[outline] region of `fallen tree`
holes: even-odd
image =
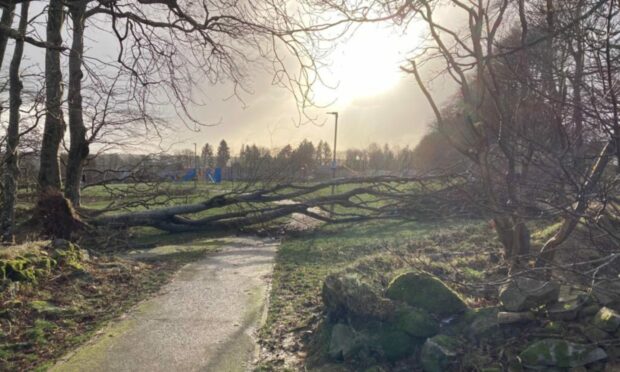
[[[291,183],[252,188],[248,186],[223,194],[213,196],[202,202],[128,213],[94,216],[87,219],[91,225],[121,228],[144,226],[152,227],[170,232],[199,231],[223,231],[238,230],[246,227],[270,222],[297,213],[328,223],[346,223],[376,219],[398,218],[411,219],[423,218],[428,219],[468,213],[469,209],[465,205],[467,199],[462,197],[462,191],[458,186],[458,177],[432,176],[408,177],[382,176],[342,179],[338,179],[310,184],[297,184]],[[329,195],[324,193],[333,186],[341,186],[347,190]],[[334,213],[330,213],[329,208],[333,205],[339,206]]]

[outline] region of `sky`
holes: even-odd
[[[413,78],[398,69],[410,52],[420,45],[424,30],[413,22],[405,31],[397,31],[383,24],[366,24],[336,45],[325,61],[329,67],[320,71],[327,86],[315,86],[315,99],[322,107],[308,110],[309,115],[316,120],[300,119],[297,103],[290,91],[272,84],[273,76],[268,72],[257,68],[251,70],[252,78],[247,85],[252,94],[241,94],[241,100],[231,97],[231,86],[226,84],[213,85],[203,82],[197,100],[205,104],[193,108],[192,114],[203,123],[218,123],[214,125],[189,128],[173,117],[169,118],[175,130],[165,133],[161,147],[172,150],[193,149],[196,142],[200,149],[206,142],[215,145],[225,138],[235,154],[244,144],[256,144],[276,151],[287,144],[295,145],[305,139],[315,142],[323,140],[333,144],[333,117],[326,112],[339,111],[338,151],[350,148],[363,148],[372,143],[414,147],[425,133],[433,119],[432,111]],[[115,42],[111,36],[87,28],[86,53],[97,58],[107,55],[114,58]],[[43,54],[40,49],[26,46],[26,64],[43,66]],[[436,92],[440,100],[449,97],[454,90],[444,83],[438,82]]]
[[[306,139],[316,142],[323,140],[332,145],[334,133],[334,118],[326,113],[335,111],[339,112],[338,150],[367,147],[370,143],[387,144],[402,148],[415,146],[426,132],[434,117],[426,100],[412,76],[402,72],[399,67],[405,60],[406,55],[419,44],[423,32],[417,28],[409,29],[406,35],[395,33],[381,25],[365,25],[344,42],[336,47],[328,59],[330,68],[322,72],[327,84],[316,87],[315,97],[321,107],[309,110],[309,115],[316,120],[300,120],[296,103],[291,93],[280,87],[271,85],[271,77],[265,72],[259,72],[251,87],[255,94],[243,96],[243,103],[235,99],[223,100],[230,95],[230,89],[225,86],[206,86],[207,106],[200,108],[198,117],[207,122],[219,125],[198,128],[197,132],[190,131],[179,138],[175,148],[193,148],[193,142],[217,144],[224,137],[236,152],[243,144],[255,144],[276,150],[290,143],[294,145]],[[443,88],[438,91],[440,99],[446,98],[453,92]]]

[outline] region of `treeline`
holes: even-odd
[[[173,178],[191,168],[206,169],[223,168],[225,179],[239,179],[265,181],[272,179],[319,179],[331,177],[333,156],[332,150],[329,144],[321,140],[316,144],[304,138],[298,145],[288,144],[280,149],[271,149],[256,144],[242,145],[238,153],[232,152],[226,140],[221,140],[217,147],[207,143],[200,148],[179,150],[172,154],[155,154],[145,155],[114,153],[101,154],[88,160],[82,186],[113,182],[156,181]],[[451,148],[440,132],[430,131],[417,146],[400,148],[386,143],[382,146],[374,143],[362,149],[348,149],[337,154],[336,170],[339,177],[382,174],[407,175],[418,174],[450,168],[462,161],[463,157]]]

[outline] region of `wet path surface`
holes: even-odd
[[[158,295],[140,304],[122,318],[106,327],[98,336],[53,367],[51,371],[248,371],[258,350],[254,335],[266,313],[266,305],[277,242],[255,238],[227,238],[220,251],[183,267]]]

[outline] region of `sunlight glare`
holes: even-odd
[[[388,91],[396,86],[403,75],[399,69],[400,64],[404,61],[406,52],[412,48],[409,44],[414,38],[407,39],[402,35],[376,25],[365,25],[359,29],[345,42],[337,46],[331,57],[331,66],[322,72],[325,84],[315,88],[315,97],[318,104],[327,104],[332,103],[336,106],[345,107],[356,99],[371,97]]]

